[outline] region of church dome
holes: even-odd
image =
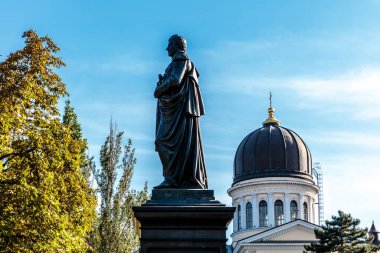
[[[234,176],[233,185],[241,181],[258,178],[277,177],[289,177],[306,179],[312,181],[312,160],[310,150],[298,134],[291,130],[280,126],[280,121],[274,117],[274,108],[270,107],[268,110],[269,115],[268,119],[264,121],[262,127],[247,135],[240,144],[236,152],[234,163]]]

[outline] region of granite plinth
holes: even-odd
[[[152,195],[151,199],[146,202],[143,206],[158,206],[156,205],[165,206],[197,206],[201,205],[210,206],[226,206],[215,199],[213,190],[193,189],[158,189],[160,190],[152,189]]]
[[[213,190],[160,189],[152,191],[152,198],[140,207],[133,207],[134,214],[136,218],[140,223],[141,235],[141,252],[146,253],[154,253],[169,252],[174,253],[185,252],[190,253],[201,252],[226,253],[226,229],[232,218],[235,208],[226,206],[215,199]]]

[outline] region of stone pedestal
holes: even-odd
[[[233,216],[235,209],[234,207],[227,207],[215,199],[213,190],[161,189],[152,191],[152,198],[140,207],[133,207],[134,215],[141,225],[141,253],[180,253],[184,252],[189,253],[226,253],[226,229]]]

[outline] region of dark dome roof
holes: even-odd
[[[233,184],[242,181],[256,178],[271,177],[294,177],[312,180],[312,160],[310,150],[298,134],[291,130],[280,126],[280,122],[273,116],[274,108],[268,108],[269,115],[268,119],[264,122],[262,127],[254,131],[245,137],[239,146],[235,155],[234,168],[234,177]]]

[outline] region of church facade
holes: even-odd
[[[263,126],[250,133],[243,139],[236,152],[234,163],[234,179],[231,187],[228,191],[236,211],[234,215],[231,252],[241,253],[245,252],[254,253],[303,253],[304,245],[316,241],[314,230],[319,222],[318,197],[320,188],[313,174],[311,152],[305,143],[297,133],[280,125],[280,121],[274,117],[274,110],[272,106],[268,109],[269,117],[263,122]]]

